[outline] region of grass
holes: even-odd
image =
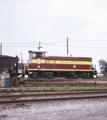
[[[15,107],[20,108],[26,107],[25,104],[16,104],[17,106]]]
[[[1,101],[5,101],[7,99],[4,98],[2,99],[1,100]]]
[[[50,86],[37,86],[37,87],[33,89],[34,88],[28,90],[41,90],[39,91],[48,90],[55,90],[59,91],[64,90],[68,91],[71,90],[85,90],[92,89],[90,90],[99,89],[107,89],[107,85],[102,85],[104,86],[98,85],[94,85],[82,86],[84,85],[78,86],[59,86],[54,85]]]
[[[10,91],[10,89],[7,89],[7,91]]]
[[[16,98],[12,98],[9,100],[14,101],[16,100]]]
[[[14,91],[19,91],[19,89],[14,89]]]
[[[97,76],[98,79],[107,79],[107,76],[106,78],[103,74],[103,76]]]
[[[91,89],[89,90],[100,89],[107,89],[107,85],[95,85],[97,84],[93,85],[81,85],[83,84],[76,86],[67,86],[69,85],[65,86],[61,86],[55,85],[47,86],[43,84],[42,84],[38,86],[34,86],[34,88],[31,86],[25,88],[23,89],[22,87],[22,91],[25,95],[26,90],[34,91],[37,90],[41,91],[50,90],[54,90],[59,91],[59,92],[63,90],[68,91],[73,90],[71,91],[80,90],[87,90]],[[18,92],[21,90],[17,89],[13,89]],[[11,90],[10,93],[11,95]]]

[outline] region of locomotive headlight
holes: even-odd
[[[97,75],[93,75],[93,78],[96,79],[97,77]]]
[[[24,78],[27,79],[28,77],[28,75],[24,75]]]

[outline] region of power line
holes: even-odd
[[[57,44],[63,41],[65,41],[65,39],[61,40],[59,40],[51,42],[43,43],[42,42],[43,45],[48,44],[56,43]]]
[[[93,42],[94,41],[99,42],[106,41],[107,43],[107,40],[93,40],[95,39],[91,40],[85,40],[73,39],[68,39],[71,41],[80,41],[89,42],[89,41]]]
[[[69,39],[69,41],[82,41],[86,42],[90,41],[94,42],[92,41],[97,41],[102,42],[103,41],[107,41],[107,40],[102,40],[104,39],[100,40],[93,40],[95,39],[91,40],[90,39],[88,40],[76,39]],[[19,42],[18,43],[14,42],[13,43],[9,42],[2,42],[2,44],[38,44],[38,42],[26,43],[27,42],[23,43]],[[50,42],[44,43],[41,44],[46,44],[57,43],[55,42],[59,43],[57,42],[67,41],[64,39],[60,40],[58,40]]]
[[[107,47],[90,47],[86,46],[88,47],[84,46],[70,46],[68,47],[73,47],[84,48],[102,48],[100,49],[105,48],[103,49],[107,48]]]
[[[35,43],[10,43],[2,42],[2,44],[39,44],[37,42]]]
[[[95,48],[106,49],[107,47],[96,47],[84,46],[69,46],[69,47],[82,48]],[[24,47],[35,46],[36,48],[36,45],[32,44],[34,45],[21,45],[9,46],[2,46],[5,47]],[[60,46],[66,47],[66,45],[62,45],[52,44],[44,44],[47,45]]]
[[[27,43],[23,43],[19,42],[21,43],[17,42],[19,43],[13,42],[14,43],[8,42],[2,42],[2,44],[38,44],[38,42]],[[43,43],[41,44],[48,44],[54,43],[58,42],[56,43],[61,42],[66,40],[64,39],[60,40],[54,41],[51,42]]]
[[[18,46],[15,45],[13,46],[2,46],[5,47],[25,47],[34,46],[36,45],[16,45]]]
[[[3,47],[7,48],[6,47],[12,47],[10,48],[17,47],[34,47],[35,45],[35,47],[39,44],[37,42],[33,43],[12,43],[8,42],[10,43],[6,42],[8,43],[4,42],[2,43]],[[67,43],[66,42],[65,39],[61,39],[63,40],[59,40],[46,43],[42,43],[42,45],[47,45],[60,46],[66,47],[66,44],[64,45],[61,45],[60,43],[64,42]],[[77,48],[95,48],[102,49],[106,49],[107,47],[100,47],[92,46],[94,47],[90,46],[70,46],[68,47]],[[107,41],[107,40],[83,40],[73,39],[69,39],[69,40],[74,42],[75,41],[86,41],[84,42],[92,41],[90,42],[97,41],[95,42],[99,41],[99,42],[103,41]],[[8,46],[6,46],[6,45],[7,45]],[[58,44],[58,43],[59,43],[59,44]]]
[[[94,47],[82,46],[70,46],[68,47],[72,47],[85,48],[107,48],[107,47]],[[49,45],[58,46],[62,46],[66,47],[66,45],[61,45],[51,44]]]

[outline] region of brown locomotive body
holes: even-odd
[[[29,51],[29,64],[27,69],[26,70],[26,74],[28,74],[30,78],[34,78],[43,77],[47,78],[58,77],[76,78],[80,77],[81,78],[93,78],[94,74],[96,77],[97,73],[97,72],[95,68],[93,68],[92,62],[92,58],[82,57],[65,57],[51,56],[45,57],[45,53],[47,52],[37,51]]]

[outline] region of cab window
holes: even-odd
[[[45,53],[42,53],[42,57],[45,57]]]
[[[36,57],[42,57],[42,54],[40,53],[36,53]]]
[[[35,53],[33,53],[33,57],[36,57]]]

